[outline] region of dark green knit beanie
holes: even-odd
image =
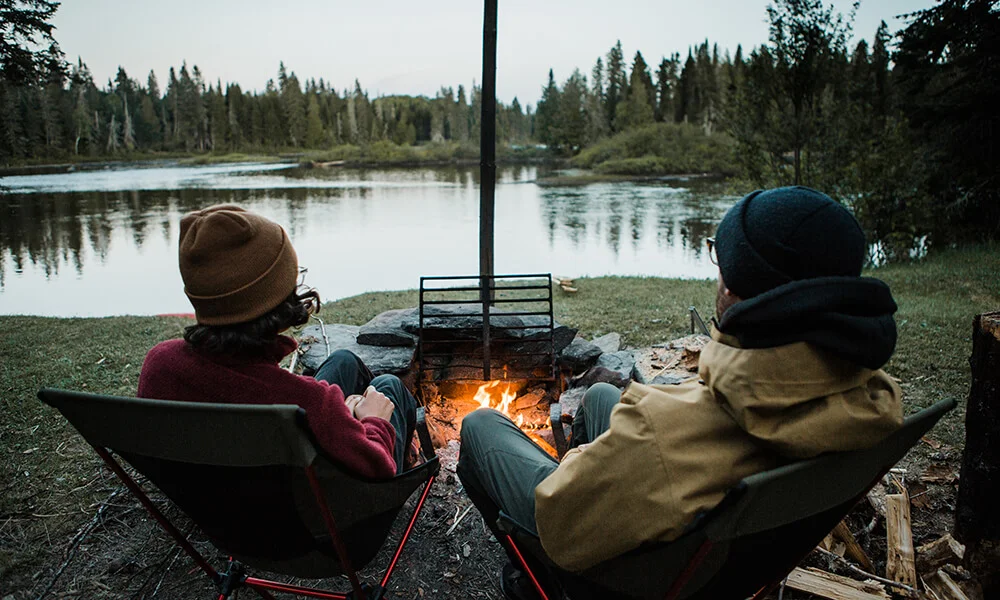
[[[754,191],[736,203],[723,218],[716,233],[716,251],[722,276],[727,288],[741,298],[747,299],[792,281],[829,276],[860,276],[867,252],[864,234],[856,220],[849,211],[826,195],[811,188],[797,186]]]

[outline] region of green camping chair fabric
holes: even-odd
[[[115,472],[152,515],[218,585],[221,600],[241,586],[250,586],[267,599],[269,590],[326,598],[381,598],[440,466],[431,446],[422,408],[418,408],[417,429],[425,462],[389,480],[371,481],[350,474],[325,456],[306,425],[305,411],[296,405],[243,405],[138,399],[44,389],[37,394],[42,401],[58,409]],[[204,531],[214,545],[232,557],[225,573],[219,573],[158,510],[111,453],[124,460],[154,484]],[[403,505],[422,484],[424,488],[389,566],[378,584],[362,586],[354,569],[365,566],[378,553]],[[288,585],[247,576],[246,566],[299,577],[318,578],[347,575],[353,588],[349,594]]]
[[[561,570],[547,558],[537,537],[502,513],[498,525],[508,534],[505,542],[521,560],[521,568],[527,570],[543,599],[551,598],[537,581],[555,582],[573,600],[592,598],[709,599],[721,600],[761,597],[779,583],[822,539],[911,447],[919,441],[956,402],[946,399],[905,419],[903,426],[873,448],[860,451],[833,453],[788,465],[743,479],[713,510],[701,516],[684,535],[672,542],[647,545],[576,574]]]

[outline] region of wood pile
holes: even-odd
[[[839,523],[814,551],[829,560],[831,568],[850,573],[850,577],[811,567],[798,567],[789,574],[782,586],[832,600],[869,600],[899,598],[922,600],[984,600],[981,586],[962,565],[966,547],[947,534],[927,544],[914,547],[910,513],[911,499],[907,490],[891,473],[887,485],[895,488],[894,493],[884,493],[879,485],[867,497],[876,514],[875,518],[885,522],[887,544],[884,576],[877,575],[873,562],[855,538],[845,520]]]

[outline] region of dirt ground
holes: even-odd
[[[35,463],[35,468],[16,473],[16,480],[0,483],[8,511],[0,519],[0,600],[40,600],[44,598],[145,599],[216,598],[215,587],[159,527],[73,431],[53,413],[54,427],[65,427],[53,458],[58,464]],[[390,583],[388,597],[399,600],[440,599],[503,599],[497,583],[505,555],[464,492],[455,474],[458,452],[456,423],[471,407],[431,412],[432,422],[438,421],[436,440],[442,468]],[[914,546],[933,541],[952,530],[961,450],[954,440],[961,440],[962,417],[957,410],[914,448],[892,474],[911,496]],[[885,575],[886,545],[885,523],[870,502],[861,502],[847,519],[851,530],[875,566],[875,574]],[[227,558],[212,547],[190,522],[156,491],[147,489],[156,503],[184,532],[190,532],[194,546],[220,569]],[[387,565],[409,511],[404,510],[380,555],[362,573],[362,580],[378,580]],[[814,552],[803,564],[858,578],[836,563]],[[350,584],[343,578],[323,581],[293,581],[299,585],[346,591]],[[906,384],[909,412],[931,401],[921,397],[919,386]],[[32,445],[10,459],[27,465],[43,453]],[[782,596],[792,600],[811,597],[788,589]],[[292,582],[279,574],[253,573],[258,576]],[[243,590],[242,598],[257,597],[250,590]],[[885,494],[885,486],[878,486],[875,494]]]
[[[112,476],[95,461],[86,461],[93,478],[90,487],[100,502],[67,518],[74,524],[61,534],[38,536],[22,542],[39,545],[43,553],[36,569],[6,581],[0,600],[22,600],[44,598],[145,599],[215,598],[213,586]],[[458,447],[454,440],[438,451],[443,468],[390,583],[390,598],[402,600],[433,599],[502,599],[497,578],[505,556],[466,496],[454,472]],[[900,465],[896,476],[907,487],[912,499],[915,546],[934,540],[951,530],[960,451],[927,437]],[[872,559],[879,574],[885,574],[885,527],[870,503],[862,502],[847,520],[861,545]],[[183,531],[192,531],[194,546],[219,567],[227,558],[214,549],[170,503],[154,492],[152,498]],[[0,533],[8,545],[32,524],[59,517],[28,513],[27,517],[8,517],[0,523]],[[406,513],[405,509],[392,537],[374,563],[362,572],[369,579],[377,579],[388,563]],[[804,564],[848,575],[844,569],[815,553]],[[295,582],[327,589],[347,590],[346,579]],[[784,598],[806,598],[810,596],[786,590]],[[247,589],[240,596],[257,597]],[[291,581],[277,574],[274,579]]]

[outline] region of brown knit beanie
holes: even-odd
[[[186,214],[181,220],[179,254],[179,265],[187,296],[192,304],[199,324],[215,326],[247,322],[268,313],[289,296],[295,288],[298,267],[296,254],[284,230],[277,223],[233,205],[219,205]]]

